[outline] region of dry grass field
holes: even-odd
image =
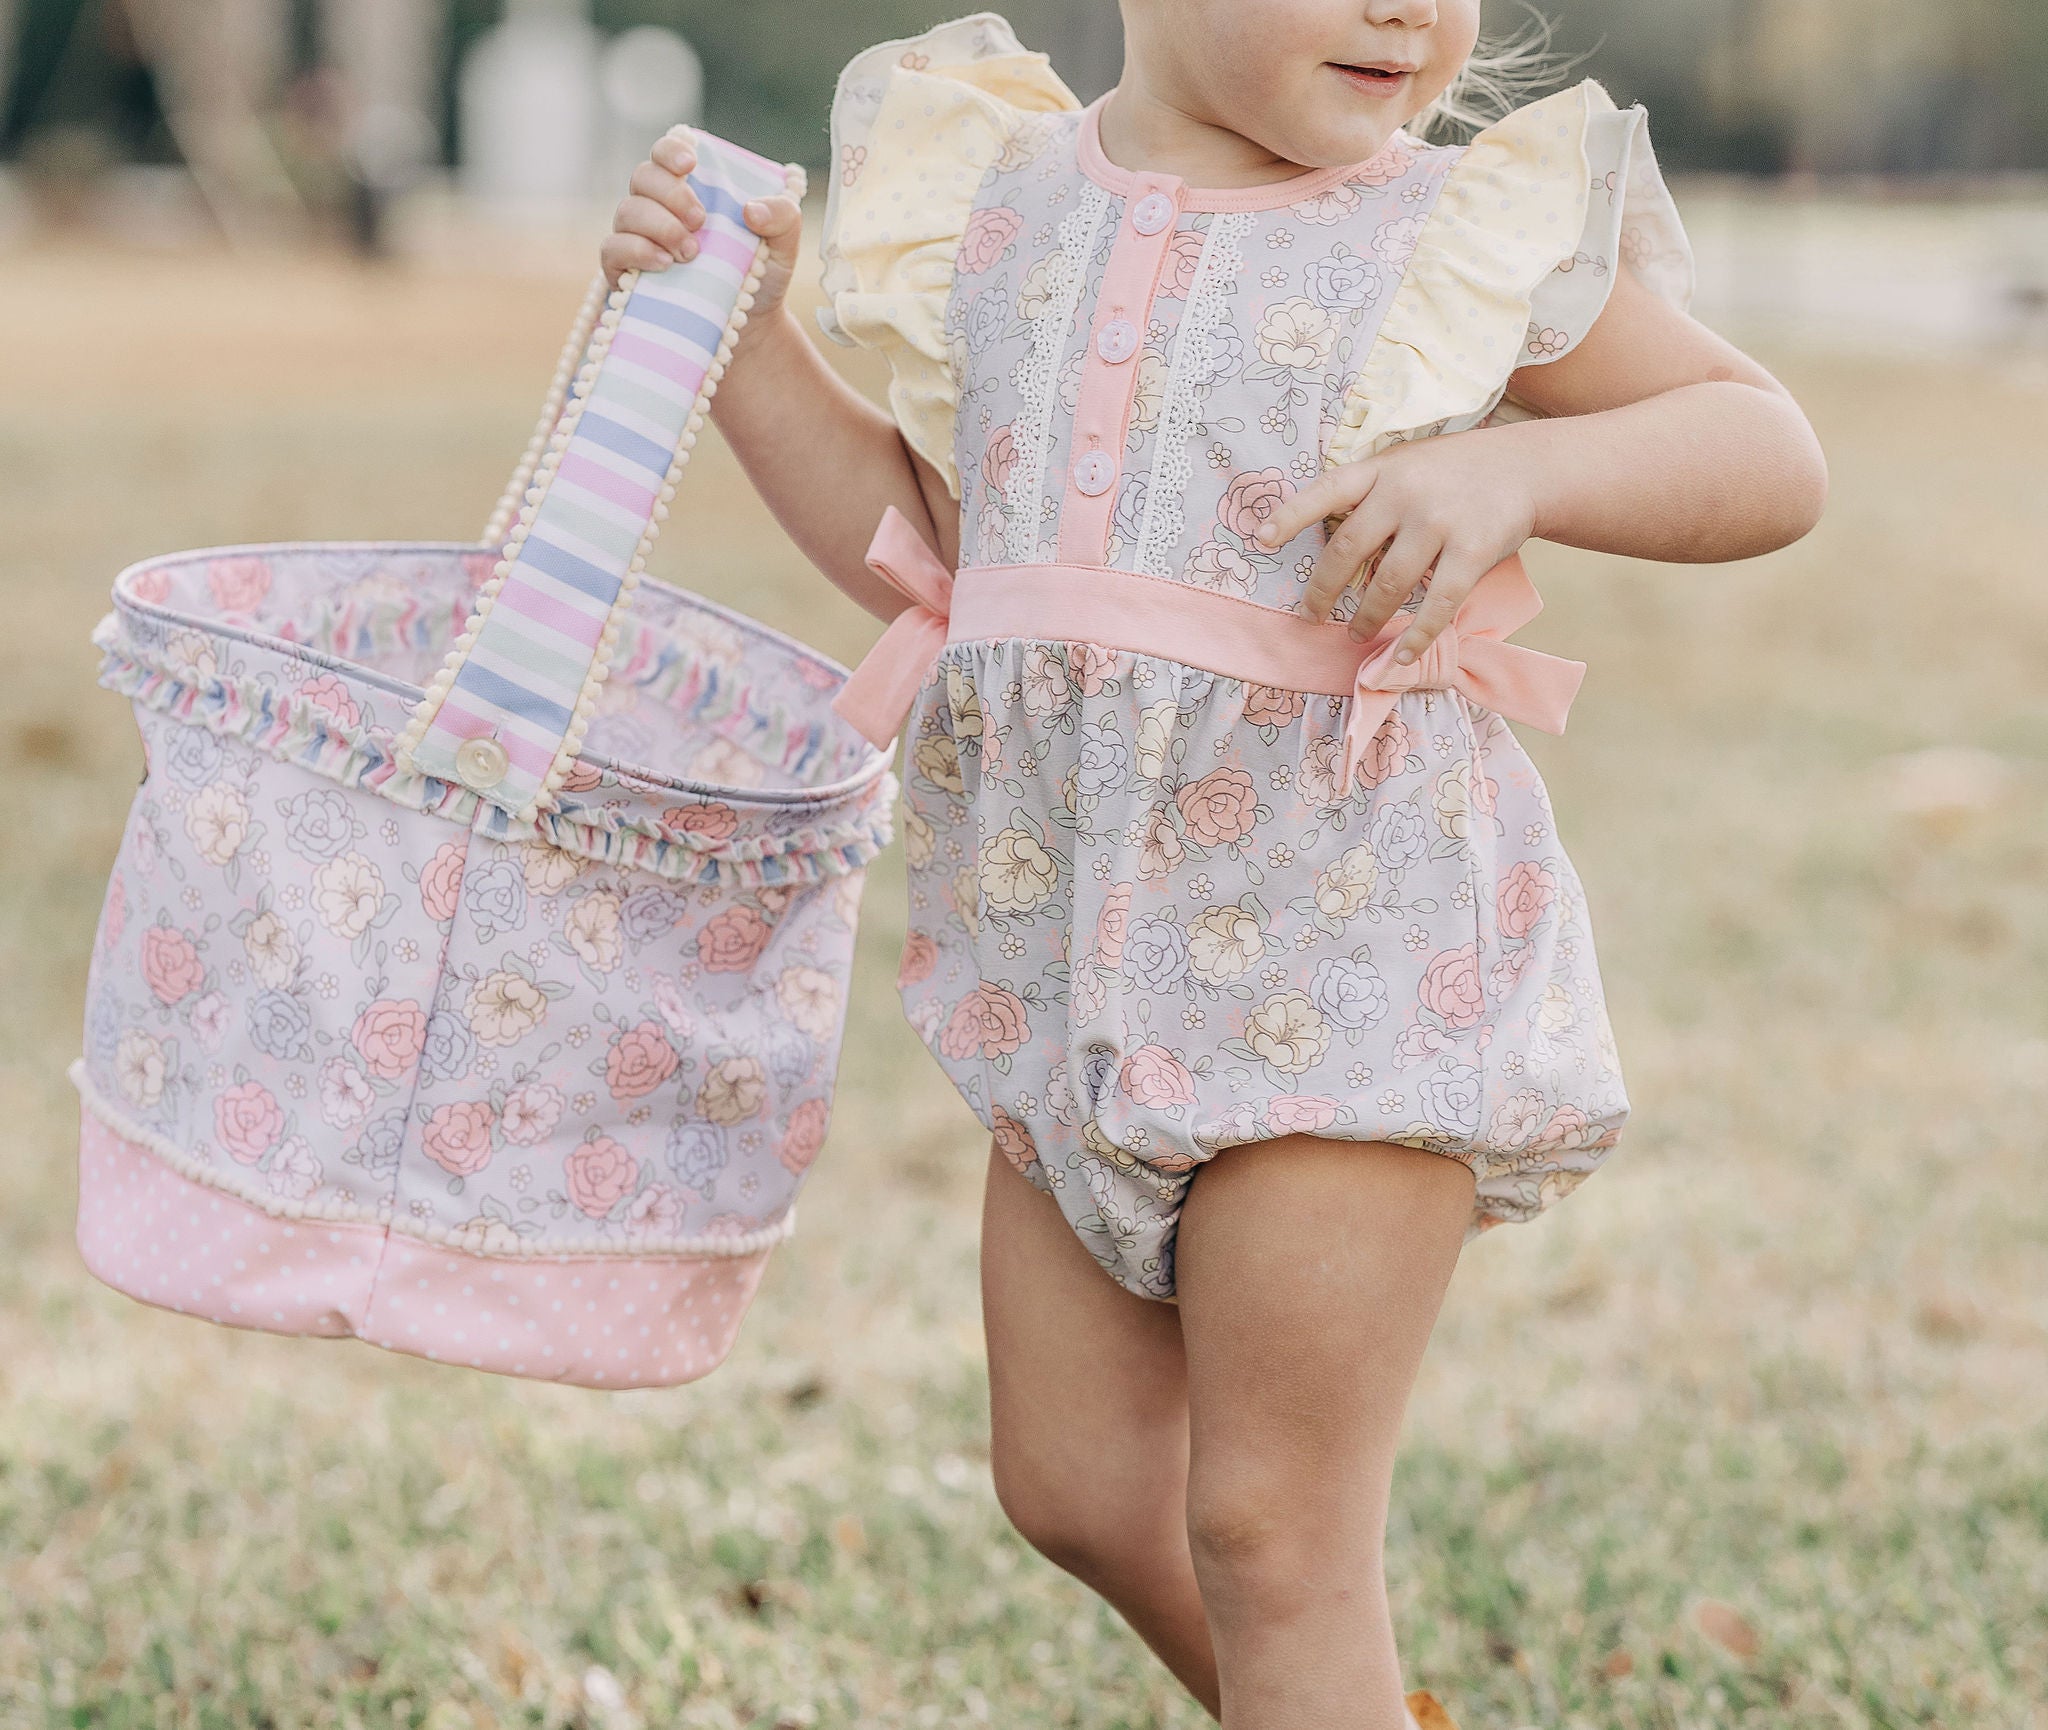
[[[890,984],[903,907],[894,856],[875,868],[834,1136],[731,1362],[699,1386],[618,1396],[515,1383],[335,1345],[234,1334],[136,1306],[94,1285],[70,1247],[76,1107],[68,1086],[89,936],[139,758],[124,706],[94,688],[86,636],[118,566],[149,551],[229,540],[472,533],[517,449],[578,288],[572,281],[44,251],[0,259],[0,748],[10,805],[0,844],[0,1727],[591,1726],[1193,1726],[1200,1718],[1117,1620],[1008,1536],[988,1486],[973,1257],[981,1149],[972,1123],[896,1016]],[[1467,1252],[1413,1410],[1390,1560],[1412,1684],[1437,1690],[1468,1730],[2048,1729],[2048,574],[2048,382],[1986,365],[1885,366],[1773,354],[1822,425],[1837,471],[1833,516],[1807,545],[1743,568],[1684,572],[1539,549],[1531,562],[1551,608],[1529,638],[1593,664],[1570,737],[1538,750],[1591,894],[1638,1118],[1613,1166],[1541,1225],[1496,1232]],[[710,449],[657,568],[850,657],[872,628],[810,575]],[[1903,769],[1898,757],[1940,745],[1995,754]]]

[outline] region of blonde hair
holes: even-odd
[[[1404,128],[1418,137],[1436,140],[1488,126],[1558,82],[1586,56],[1561,54],[1552,47],[1555,25],[1532,4],[1524,4],[1528,20],[1510,36],[1483,38],[1447,89]]]

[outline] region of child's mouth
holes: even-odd
[[[1397,63],[1359,64],[1331,63],[1334,69],[1356,89],[1376,97],[1385,97],[1401,90],[1416,69]]]

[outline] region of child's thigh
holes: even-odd
[[[1034,1189],[993,1151],[987,1172],[981,1251],[981,1280],[991,1396],[991,1420],[998,1473],[1045,1475],[1105,1488],[1130,1474],[1174,1486],[1185,1477],[1188,1386],[1178,1317],[1172,1305],[1138,1297],[1121,1287],[1095,1263],[1050,1197]]]
[[[1177,1290],[1188,1373],[1194,1470],[1215,1480],[1250,1475],[1276,1490],[1289,1478],[1376,1486],[1389,1471],[1405,1404],[1461,1245],[1471,1210],[1474,1180],[1466,1167],[1442,1155],[1389,1145],[1297,1136],[1226,1150],[1200,1170],[1182,1211],[1176,1253]]]

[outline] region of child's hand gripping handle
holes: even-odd
[[[580,748],[633,590],[760,282],[767,251],[741,215],[748,200],[802,191],[801,173],[701,133],[691,184],[707,211],[695,257],[658,274],[626,275],[607,299],[587,299],[537,435],[512,489],[524,495],[499,563],[400,745],[400,761],[417,772],[458,783],[521,822],[550,807]]]

